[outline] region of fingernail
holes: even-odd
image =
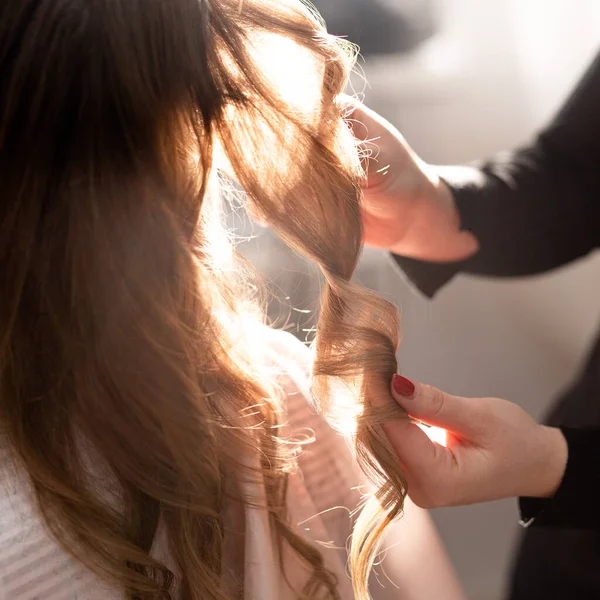
[[[411,381],[404,377],[399,375],[395,374],[392,380],[392,387],[395,393],[402,397],[409,398],[414,394],[415,390],[415,385]]]

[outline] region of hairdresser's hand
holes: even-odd
[[[399,457],[408,480],[408,493],[415,504],[425,508],[469,504],[516,496],[551,497],[559,487],[565,471],[568,453],[566,440],[560,430],[539,425],[517,405],[505,400],[490,398],[475,399],[452,396],[429,386],[412,383],[397,375],[391,383],[395,399],[415,420],[447,430],[446,446],[433,442],[421,427],[407,420],[385,424],[385,431]]]
[[[365,157],[363,162],[367,175],[364,186],[365,206],[364,216],[365,242],[370,245],[386,249],[400,255],[431,261],[455,261],[469,257],[477,251],[478,245],[474,236],[468,232],[460,231],[459,217],[450,189],[412,150],[398,131],[388,122],[365,106],[344,95],[340,103],[344,106],[344,114],[361,146]]]

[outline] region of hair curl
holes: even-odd
[[[357,599],[368,598],[367,579],[383,528],[401,512],[406,483],[379,423],[396,412],[371,408],[368,397],[389,398],[388,381],[396,369],[398,318],[393,306],[350,282],[361,249],[360,172],[335,100],[345,85],[352,56],[327,34],[313,12],[293,0],[4,0],[0,5],[0,170],[3,193],[0,211],[0,413],[15,454],[28,472],[41,514],[59,542],[101,575],[125,587],[129,598],[171,598],[175,574],[149,553],[160,521],[165,526],[183,600],[226,600],[220,585],[224,506],[228,498],[228,472],[258,477],[265,483],[270,514],[281,541],[295,549],[313,569],[302,596],[338,598],[335,577],[325,569],[321,555],[286,523],[286,478],[294,460],[279,434],[280,408],[276,392],[263,377],[244,340],[239,285],[216,262],[214,224],[208,200],[217,142],[251,201],[288,245],[319,263],[326,280],[316,342],[313,389],[319,408],[335,422],[355,407],[357,457],[381,486],[360,516],[353,536],[351,566]],[[302,106],[290,100],[259,64],[261,43],[267,35],[286,40],[302,51],[318,84],[305,86],[313,95]],[[117,484],[113,493],[90,474],[90,459],[106,468]],[[259,448],[263,458],[258,472],[252,472],[239,458]]]

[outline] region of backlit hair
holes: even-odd
[[[105,579],[122,585],[130,598],[171,598],[178,575],[183,600],[226,600],[220,585],[224,516],[231,476],[258,476],[266,484],[268,507],[280,544],[288,544],[309,563],[313,574],[299,594],[303,598],[338,598],[335,577],[326,570],[319,550],[303,540],[285,520],[286,480],[294,461],[287,442],[279,438],[280,408],[277,393],[264,377],[243,332],[244,314],[239,283],[216,259],[218,243],[209,197],[220,151],[257,210],[289,245],[320,265],[326,280],[316,342],[313,389],[318,406],[334,423],[349,417],[357,420],[356,445],[359,459],[381,487],[358,519],[352,542],[351,567],[357,599],[368,598],[367,580],[382,530],[402,509],[406,483],[379,423],[393,413],[375,413],[367,398],[389,398],[388,383],[396,368],[398,320],[393,306],[350,282],[361,250],[360,167],[335,101],[346,82],[352,54],[330,37],[308,7],[293,0],[2,0],[0,8],[0,414],[9,442],[31,481],[41,515],[61,544]],[[164,524],[177,575],[149,554],[159,522]],[[243,459],[259,448],[262,459],[259,473],[251,473]],[[114,491],[93,477],[105,468],[115,481]],[[292,95],[278,82],[283,73],[297,77]],[[270,42],[296,48],[287,59],[277,55]]]

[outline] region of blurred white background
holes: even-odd
[[[501,150],[511,149],[528,140],[554,112],[600,48],[600,0],[444,0],[434,4],[439,33],[409,55],[369,57],[363,66],[369,86],[364,89],[367,102],[398,126],[414,149],[428,162],[450,164],[486,156]],[[400,353],[402,373],[458,394],[477,396],[501,396],[518,402],[539,419],[548,408],[554,397],[575,375],[596,330],[600,313],[600,258],[596,255],[555,273],[533,279],[508,282],[459,277],[430,302],[413,292],[385,254],[366,250],[357,277],[400,305],[403,316],[404,339]],[[436,511],[434,516],[470,598],[474,600],[496,600],[502,598],[518,534],[516,502],[508,501],[480,506]],[[281,296],[294,306],[314,303],[315,288],[311,269],[288,254],[266,233],[247,246],[245,250],[275,284]],[[385,0],[389,2],[416,4],[417,0]],[[354,82],[358,92],[365,86]]]

